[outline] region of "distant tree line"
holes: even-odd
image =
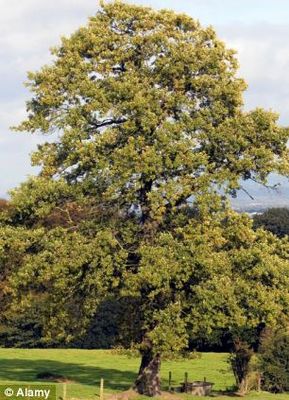
[[[270,208],[262,213],[258,214],[255,214],[253,218],[254,222],[254,228],[262,228],[266,230],[271,232],[280,238],[285,237],[283,236],[289,235],[289,208],[281,207],[277,208]]]

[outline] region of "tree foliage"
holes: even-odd
[[[288,364],[289,352],[289,337],[288,330],[268,330],[263,336],[260,350],[261,354],[262,385],[264,389],[275,393],[287,391],[289,390],[289,368]]]
[[[247,85],[236,75],[237,63],[234,51],[226,49],[211,27],[203,29],[198,22],[185,15],[130,5],[117,1],[103,5],[86,27],[82,27],[53,50],[54,62],[29,75],[28,85],[33,95],[27,105],[28,117],[17,129],[24,131],[58,134],[55,141],[41,145],[32,157],[33,164],[41,167],[40,176],[22,185],[12,196],[13,211],[5,215],[7,225],[15,224],[17,232],[28,228],[36,236],[32,246],[23,249],[21,263],[12,275],[11,284],[15,299],[14,306],[17,311],[32,307],[36,299],[43,312],[43,331],[47,341],[71,341],[76,333],[84,333],[98,308],[109,298],[125,302],[124,323],[118,327],[127,340],[138,344],[143,356],[135,388],[141,393],[154,395],[160,392],[158,373],[162,353],[182,350],[191,338],[211,336],[217,329],[225,329],[237,335],[262,323],[273,325],[285,322],[288,315],[289,293],[288,243],[262,231],[254,232],[250,219],[231,211],[225,198],[240,188],[240,178],[265,183],[270,172],[288,173],[287,129],[277,126],[277,115],[260,109],[245,113],[242,108],[242,93]],[[52,217],[57,223],[48,224]]]

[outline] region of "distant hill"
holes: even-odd
[[[280,184],[274,189],[269,189],[261,185],[257,184],[253,182],[248,182],[244,183],[244,187],[250,194],[254,199],[252,199],[243,191],[239,191],[236,199],[232,199],[231,202],[234,209],[251,213],[258,212],[262,212],[268,208],[275,207],[289,207],[289,179],[281,177],[275,175],[270,178],[269,185],[272,186],[276,184]]]

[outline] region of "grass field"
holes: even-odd
[[[51,349],[47,350],[37,349],[30,350],[18,349],[0,349],[0,384],[30,383],[37,383],[36,374],[40,372],[49,372],[65,376],[71,380],[67,385],[67,398],[94,399],[98,398],[100,378],[104,378],[105,386],[105,393],[111,393],[128,389],[135,378],[140,359],[112,354],[108,351],[98,350],[77,350]],[[215,391],[222,391],[232,387],[234,383],[234,379],[228,367],[226,354],[214,353],[204,353],[200,359],[179,361],[169,361],[163,362],[161,373],[164,391],[167,389],[169,370],[173,375],[173,384],[177,386],[184,378],[184,373],[188,372],[190,380],[198,380],[206,377],[208,381],[215,382]],[[261,392],[248,395],[245,399],[274,400],[289,399],[289,394],[274,395]],[[230,400],[231,396],[218,396],[215,392],[214,398],[219,400],[224,399]],[[57,386],[57,392],[60,397],[63,385],[60,382]],[[194,397],[183,395],[184,400],[189,400]]]

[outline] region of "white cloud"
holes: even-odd
[[[0,169],[6,173],[1,175],[0,186],[0,197],[4,195],[8,190],[23,180],[29,174],[36,171],[30,167],[30,154],[37,144],[47,139],[42,137],[23,133],[11,133],[9,127],[18,123],[25,115],[25,99],[29,96],[23,86],[28,70],[34,70],[50,60],[49,48],[59,43],[60,36],[68,35],[80,26],[86,23],[87,17],[94,14],[97,9],[97,0],[59,0],[55,1],[23,0],[0,0],[0,57],[1,61],[0,66],[1,83],[0,98]]]
[[[280,119],[283,124],[289,124],[289,47],[287,39],[289,36],[289,26],[264,23],[260,23],[252,25],[238,23],[233,25],[218,26],[217,30],[228,46],[237,50],[240,67],[239,75],[243,77],[247,82],[249,87],[245,94],[246,108],[250,108],[260,106],[267,108],[272,109],[280,114]]]

